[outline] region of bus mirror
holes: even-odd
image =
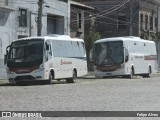
[[[9,48],[11,47],[9,45],[6,49],[6,54],[4,56],[4,66],[7,62],[8,54],[9,54],[8,49]]]
[[[125,62],[127,62],[129,57],[130,56],[125,56]]]
[[[10,45],[6,47],[6,55],[8,55],[9,51],[8,50],[10,49]]]
[[[49,50],[49,46],[46,42],[46,50]]]
[[[4,58],[4,66],[7,62],[7,55],[5,53]]]
[[[9,53],[7,49],[6,52],[7,57]]]
[[[125,62],[127,62],[129,58],[129,54],[127,49],[125,47]]]

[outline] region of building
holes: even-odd
[[[157,43],[158,61],[159,67],[160,65],[160,45],[159,41],[160,37],[160,1],[158,0],[77,0],[75,1],[81,2],[87,5],[89,5],[95,8],[92,15],[94,18],[94,23],[96,30],[100,33],[102,38],[108,37],[129,36],[138,36],[142,38],[155,41]],[[85,28],[88,29],[90,28]],[[87,32],[86,35],[88,34]]]
[[[85,12],[87,11],[94,10],[94,8],[90,6],[88,6],[84,4],[78,2],[72,1],[70,1],[71,7],[71,16],[70,21],[71,19],[70,24],[70,34],[71,32],[70,36],[72,37],[76,37],[84,39],[85,29],[85,18],[84,20],[85,16]]]
[[[160,2],[155,0],[107,0],[75,0],[84,3],[93,7],[95,7],[95,11],[92,11],[95,18],[95,23],[97,31],[101,33],[102,37],[123,36],[133,35],[134,36],[140,36],[147,39],[152,39],[154,40],[153,34],[157,34],[160,30],[158,27],[159,23],[158,20],[160,19],[158,18],[160,11],[159,13]]]
[[[12,41],[22,37],[37,36],[38,29],[37,25],[38,15],[38,5],[40,5],[39,0],[30,1],[22,0],[1,0],[0,3],[0,69],[1,67],[0,74],[0,78],[6,78],[6,74],[5,76],[6,71],[3,63],[4,55],[6,52],[6,48]],[[82,4],[78,4],[77,2],[73,2],[70,0],[42,0],[42,11],[41,18],[42,22],[41,27],[41,34],[42,36],[51,34],[55,34],[70,35],[71,8],[73,7],[79,9],[78,15],[80,12],[81,13],[81,17],[83,20],[83,12],[81,12],[81,9],[89,9],[89,6],[86,6]],[[83,33],[81,37],[83,38],[84,30],[84,25],[82,21],[81,23],[82,33]],[[77,32],[77,29],[74,30]]]

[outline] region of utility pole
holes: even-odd
[[[133,27],[132,29],[133,25],[132,27],[133,19],[133,2],[134,1],[130,0],[130,30],[128,31],[130,31],[129,35],[132,36],[133,34]]]
[[[157,25],[156,31],[157,33],[157,40],[156,44],[157,50],[157,54],[158,58],[157,56],[158,66],[158,70],[160,70],[160,43],[159,38],[160,40],[159,27],[159,6],[157,4],[157,17],[155,25],[156,23]]]
[[[42,22],[42,6],[44,2],[43,0],[39,0],[38,5],[38,11],[37,24],[37,36],[41,36]]]

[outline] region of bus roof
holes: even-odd
[[[95,43],[107,42],[112,41],[135,41],[144,42],[155,43],[153,41],[141,39],[140,37],[128,36],[124,37],[115,37],[109,38],[105,38],[95,41]]]
[[[68,41],[66,40],[79,41],[84,41],[82,39],[76,38],[71,38],[70,36],[66,35],[59,35],[53,34],[55,35],[41,36],[27,37],[15,40],[14,41],[28,40],[35,39],[44,39],[45,40],[49,39],[58,40],[64,40]]]

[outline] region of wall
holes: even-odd
[[[84,27],[84,10],[80,9],[77,8],[72,6],[71,11],[71,21],[70,25],[71,29],[71,37],[75,37],[79,38],[84,39],[84,32],[85,34]],[[81,18],[79,18],[79,14],[80,14]]]
[[[3,63],[4,55],[6,52],[6,46],[8,46],[12,41],[17,39],[18,37],[18,35],[27,36],[36,36],[37,34],[37,23],[36,23],[38,7],[37,2],[38,4],[38,0],[31,1],[21,0],[15,0],[17,1],[10,0],[8,1],[9,3],[7,7],[14,9],[12,10],[14,11],[6,12],[1,9],[1,8],[3,4],[1,3],[6,1],[5,0],[1,0],[0,9],[0,69],[0,79],[6,79],[6,71],[5,67]],[[66,2],[64,2],[56,0],[46,0],[44,4],[43,5],[42,25],[42,36],[47,35],[47,16],[48,14],[53,15],[60,16],[64,17],[64,28],[62,27],[60,27],[61,30],[59,31],[64,31],[64,34],[70,34],[68,28],[69,30],[69,21],[67,21],[70,15],[69,11],[68,10],[69,4]],[[27,9],[27,27],[19,27],[18,20],[18,12],[19,8],[22,8]],[[50,6],[49,8],[47,7],[46,6],[46,5]]]
[[[14,38],[15,40],[15,36],[14,35],[16,34],[15,29],[15,20],[14,11],[11,10],[7,8],[7,7],[5,4],[0,4],[0,74],[0,79],[2,79],[6,78],[6,70],[4,64],[4,55],[6,52],[6,47],[11,43]],[[6,7],[5,9],[2,9],[1,7]],[[0,2],[4,2],[6,1],[2,1]]]

